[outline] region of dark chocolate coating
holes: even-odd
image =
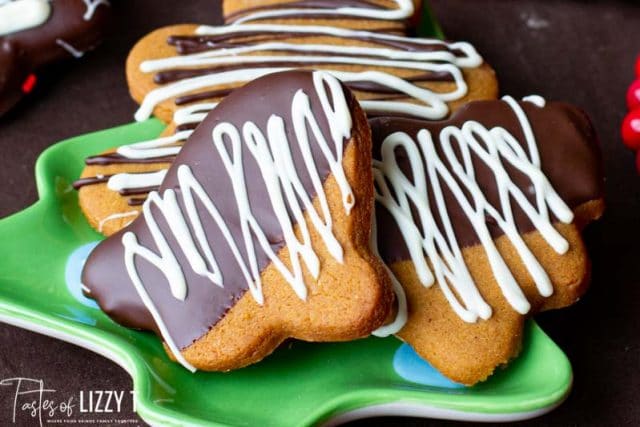
[[[22,84],[29,74],[36,72],[39,68],[56,61],[73,56],[55,41],[62,40],[81,52],[85,52],[94,49],[103,39],[111,16],[111,8],[103,4],[97,7],[91,19],[87,21],[82,18],[88,9],[82,0],[51,0],[51,12],[49,18],[41,25],[21,31],[8,34],[0,37],[0,116],[8,110],[24,96],[21,89]]]
[[[543,171],[556,191],[569,207],[575,208],[587,202],[603,198],[603,178],[598,140],[591,122],[584,112],[568,104],[557,102],[550,102],[542,109],[529,102],[519,102],[528,117],[535,136]],[[444,127],[452,125],[458,127],[470,120],[477,121],[487,128],[502,127],[516,137],[526,150],[526,144],[521,127],[513,111],[505,101],[474,101],[463,107],[446,121],[432,122],[401,118],[378,118],[370,120],[374,149],[373,158],[380,160],[380,147],[386,137],[396,132],[405,132],[415,140],[417,133],[424,128],[431,133],[441,159],[447,164],[438,143],[439,133]],[[389,264],[411,258],[396,222],[384,206],[377,204],[378,244],[380,253],[384,261]],[[479,240],[468,219],[445,184],[441,185],[448,208],[449,216],[459,244],[462,248],[479,244]],[[500,208],[494,174],[474,155],[473,160],[477,181],[490,202]],[[512,207],[517,228],[522,233],[535,230],[534,226],[519,206],[512,199]],[[531,180],[503,161],[510,177],[520,189],[531,188]],[[404,150],[398,149],[396,154],[400,168],[410,177],[410,169]],[[488,222],[489,230],[494,238],[502,235],[503,231],[496,225]],[[534,194],[524,191],[530,201],[534,201]],[[436,213],[436,222],[441,222]],[[433,207],[435,201],[429,200]]]
[[[311,72],[293,71],[269,75],[254,81],[229,95],[206,118],[187,141],[167,175],[160,189],[161,194],[167,189],[175,189],[183,212],[184,208],[177,180],[178,165],[188,165],[224,218],[242,254],[246,256],[236,202],[230,178],[212,141],[212,131],[219,123],[228,122],[240,130],[245,122],[252,121],[266,134],[267,121],[273,113],[283,118],[294,161],[306,192],[313,198],[315,193],[296,142],[291,117],[293,96],[301,90],[307,94],[321,130],[328,142],[331,149],[335,150],[330,135],[330,127],[314,87]],[[224,289],[193,272],[158,209],[152,204],[152,211],[183,269],[188,288],[186,299],[180,302],[171,295],[167,280],[159,270],[140,257],[136,257],[135,263],[142,282],[165,322],[172,337],[180,348],[187,347],[213,327],[248,289],[240,269],[219,228],[196,200],[209,242],[214,242],[212,250],[223,275]],[[142,215],[129,226],[104,241],[93,251],[85,265],[81,279],[104,311],[119,323],[130,327],[158,331],[157,326],[136,292],[124,264],[124,248],[121,241],[124,233],[130,231],[136,234],[140,243],[157,253],[157,249]],[[282,231],[274,213],[261,173],[255,160],[243,143],[243,163],[250,205],[275,254],[284,246]],[[320,177],[324,181],[330,174],[329,165],[316,144],[314,136],[310,136],[312,151]],[[258,241],[254,238],[258,264],[261,271],[271,262],[260,248]],[[348,90],[343,87],[351,107],[355,102]]]
[[[27,68],[23,63],[23,59],[14,45],[0,37],[0,115],[18,102],[22,98],[23,94],[21,86],[28,73],[24,73]]]

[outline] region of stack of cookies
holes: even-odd
[[[90,156],[78,182],[80,206],[91,225],[108,237],[91,253],[82,273],[87,292],[117,323],[155,332],[163,339],[169,355],[188,369],[226,371],[259,362],[288,337],[309,341],[340,341],[393,334],[410,344],[418,354],[451,379],[469,386],[483,380],[519,353],[524,320],[538,311],[570,305],[584,293],[590,270],[580,230],[603,213],[602,176],[596,135],[586,115],[574,107],[532,96],[522,99],[498,98],[496,75],[469,43],[407,37],[420,11],[419,2],[409,0],[291,1],[223,1],[226,26],[181,25],[164,28],[147,35],[134,47],[126,64],[131,96],[140,103],[137,121],[154,115],[169,125],[161,137]]]

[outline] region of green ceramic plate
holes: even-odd
[[[40,200],[25,211],[0,221],[0,320],[80,345],[108,357],[126,369],[133,378],[137,411],[150,424],[163,426],[204,425],[235,426],[284,426],[333,425],[353,419],[381,415],[398,415],[482,421],[512,421],[538,416],[558,406],[569,392],[572,380],[571,367],[566,357],[534,322],[528,324],[522,353],[508,368],[497,373],[487,382],[471,388],[462,387],[447,380],[415,355],[411,349],[394,338],[371,338],[349,343],[329,344],[287,343],[258,365],[230,373],[190,373],[167,358],[159,340],[151,334],[133,331],[117,325],[80,294],[80,271],[88,253],[101,237],[90,228],[77,207],[77,194],[69,184],[79,176],[85,157],[112,147],[155,137],[161,132],[163,125],[155,119],[74,138],[51,147],[42,154],[36,165],[36,177]],[[420,34],[435,36],[443,35],[426,10]]]
[[[78,344],[110,358],[127,370],[133,378],[138,411],[142,418],[155,425],[302,426],[336,422],[361,417],[385,414],[491,421],[516,420],[540,415],[558,405],[568,393],[572,378],[570,364],[559,348],[533,322],[528,325],[523,352],[507,369],[499,372],[487,382],[472,388],[461,387],[446,380],[393,337],[385,339],[371,338],[349,343],[327,344],[288,343],[258,365],[230,373],[192,373],[169,361],[155,335],[130,330],[117,325],[81,295],[79,277],[81,266],[94,242],[101,238],[88,225],[78,208],[77,196],[70,183],[79,176],[85,157],[110,147],[114,141],[124,144],[157,136],[163,127],[159,121],[151,120],[73,138],[51,147],[42,154],[36,165],[36,177],[40,200],[25,211],[0,221],[0,320]]]

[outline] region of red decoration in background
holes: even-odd
[[[622,125],[622,135],[623,141],[627,147],[633,150],[640,150],[640,109],[635,109],[628,114],[625,118]]]
[[[22,89],[23,93],[27,94],[31,92],[34,88],[36,84],[37,80],[37,78],[35,74],[30,74],[25,80],[22,85]]]
[[[640,108],[640,79],[634,81],[628,89],[627,94],[627,106],[630,111],[635,109]]]
[[[622,139],[625,145],[629,148],[636,151],[636,168],[640,174],[640,55],[636,58],[635,67],[636,80],[630,86],[627,91],[626,97],[626,101],[629,112],[624,119],[621,128]]]

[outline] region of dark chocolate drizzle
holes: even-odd
[[[157,73],[154,77],[154,82],[158,84],[165,84],[185,79],[211,74],[244,69],[250,67],[258,69],[267,68],[286,68],[313,69],[325,65],[332,65],[338,68],[347,64],[337,64],[333,62],[324,62],[319,60],[314,62],[304,63],[293,61],[265,61],[258,64],[251,64],[241,63],[229,65],[223,65],[212,67],[187,69],[183,68],[179,69],[173,69]],[[404,79],[407,81],[418,82],[436,81],[445,82],[450,82],[455,81],[452,75],[446,72],[424,72],[419,75]],[[388,93],[395,91],[376,83],[363,81],[363,82],[346,83],[350,88],[364,91],[377,93],[382,91]],[[388,68],[398,69],[402,67],[393,66]]]
[[[219,98],[224,97],[231,93],[233,89],[221,89],[215,90],[207,91],[185,95],[178,97],[174,100],[176,105],[184,105],[199,101],[208,99],[213,98]]]
[[[234,237],[241,236],[237,207],[229,176],[218,153],[213,147],[211,136],[213,130],[219,123],[228,122],[240,129],[245,122],[252,121],[266,133],[265,127],[270,116],[275,114],[284,118],[288,140],[295,141],[290,110],[293,97],[301,88],[308,96],[322,132],[330,142],[330,127],[314,88],[311,72],[294,71],[269,75],[252,82],[228,96],[201,124],[191,136],[177,157],[160,188],[161,193],[168,189],[180,191],[177,180],[177,167],[183,164],[189,165],[227,223]],[[243,275],[228,246],[223,243],[211,246],[224,278],[224,289],[193,272],[158,209],[151,204],[151,210],[183,270],[188,286],[188,293],[184,301],[179,301],[172,296],[166,279],[159,270],[139,257],[135,260],[138,273],[146,289],[166,324],[178,347],[185,348],[204,335],[214,326],[247,290]],[[140,216],[129,226],[104,241],[92,252],[83,269],[82,282],[90,289],[90,296],[96,299],[103,310],[116,321],[126,326],[159,332],[157,326],[134,288],[124,264],[124,250],[121,238],[125,232],[134,232],[141,244],[157,252],[144,217]],[[284,243],[281,229],[273,211],[261,173],[252,156],[243,145],[244,170],[250,204],[275,253],[283,248]],[[308,172],[301,167],[304,163],[297,144],[291,145],[294,164],[299,166],[298,172],[305,189],[310,196],[316,196]],[[225,242],[224,238],[212,218],[203,209],[200,213],[209,242]],[[329,176],[330,168],[311,134],[313,154],[319,173],[323,180]],[[269,264],[269,258],[259,249],[256,257],[261,271]],[[351,110],[355,105],[355,99],[345,90]],[[184,210],[182,198],[178,196],[180,207]],[[244,245],[239,244],[240,251],[245,255]],[[254,240],[257,249],[261,246]]]
[[[139,206],[143,205],[146,199],[146,196],[145,198],[135,197],[131,197],[133,198],[129,198],[127,202],[129,206]]]
[[[367,92],[377,94],[394,94],[401,98],[407,98],[407,94],[399,94],[392,89],[374,82],[362,81],[347,82],[346,85],[353,91]],[[409,77],[405,77],[404,80],[412,83],[437,82],[451,82],[455,81],[452,75],[446,72],[426,72]]]
[[[152,191],[157,191],[159,190],[159,186],[148,186],[150,187],[134,188],[126,188],[119,191],[119,195],[125,196],[147,194]]]
[[[223,34],[212,35],[172,36],[168,37],[168,44],[175,46],[178,53],[183,54],[199,53],[204,51],[251,46],[260,42],[301,38],[322,37],[338,37],[322,33],[306,32],[266,33],[253,30],[243,30],[239,26],[239,31]],[[413,52],[449,51],[458,56],[463,53],[456,49],[451,49],[443,42],[434,40],[434,43],[426,44],[413,41],[409,38],[395,39],[384,39],[363,35],[355,35],[351,36],[340,36],[339,39],[372,43],[382,47],[393,48]]]
[[[93,185],[104,183],[107,183],[113,175],[99,175],[101,176],[96,176],[81,178],[75,181],[74,181],[72,185],[74,189],[78,190],[83,187]],[[158,189],[158,186],[149,186],[151,187],[131,188],[126,188],[119,191],[119,194],[123,196],[146,194],[150,192]],[[142,174],[158,172],[164,169],[162,169],[155,171],[141,172]]]
[[[580,110],[566,103],[550,102],[542,109],[528,102],[519,102],[527,115],[536,139],[543,171],[560,197],[572,208],[603,197],[603,178],[597,136],[587,116]],[[388,135],[397,132],[403,132],[415,139],[418,132],[424,128],[431,133],[441,158],[445,158],[438,146],[438,135],[443,128],[450,125],[459,127],[467,121],[474,120],[488,128],[503,127],[524,144],[525,139],[520,125],[513,111],[505,101],[474,101],[459,109],[448,121],[432,122],[401,118],[379,118],[370,120],[374,148],[373,157],[379,161],[381,144]],[[403,237],[395,221],[385,207],[377,203],[378,247],[383,260],[388,264],[411,259]],[[443,184],[442,189],[449,211],[449,216],[459,244],[462,248],[479,244],[479,240],[468,219],[447,187]],[[495,206],[500,206],[494,174],[476,156],[473,161],[477,181],[490,202]],[[521,234],[536,229],[516,202],[512,203],[516,226]],[[517,186],[524,190],[531,187],[530,179],[505,163],[505,168]],[[404,151],[400,149],[395,153],[401,168],[410,178],[410,168]],[[495,223],[488,222],[490,232],[494,238],[504,233]],[[525,191],[530,200],[534,201],[534,194]],[[435,211],[436,221],[440,225],[441,221]]]
[[[73,56],[59,44],[55,40],[62,40],[81,52],[85,52],[93,49],[102,41],[110,20],[111,8],[103,5],[97,7],[91,20],[87,21],[82,18],[88,8],[82,0],[51,0],[51,13],[47,21],[42,25],[6,35],[0,37],[0,116],[14,105],[25,95],[20,88],[22,84],[28,76],[47,64]]]
[[[175,160],[175,156],[166,156],[135,159],[127,157],[117,153],[110,153],[87,157],[85,160],[85,165],[97,165],[104,166],[114,164],[142,164],[165,163],[171,163]]]
[[[362,33],[347,37],[338,36],[319,33],[285,32],[274,33],[251,30],[243,30],[241,25],[237,31],[225,34],[209,35],[177,35],[168,37],[167,43],[175,47],[177,52],[182,55],[200,52],[252,46],[259,43],[278,40],[314,37],[318,36],[344,40],[370,43],[383,48],[390,48],[410,52],[424,52],[447,51],[457,56],[465,55],[460,50],[449,48],[445,42],[437,41],[431,44],[420,43],[407,38],[382,39]],[[347,65],[318,59],[308,63],[286,60],[287,55],[283,55],[283,61],[269,61],[247,64],[240,63],[191,68],[172,68],[155,73],[153,78],[155,83],[161,85],[205,75],[243,69],[249,66],[256,69],[267,68],[295,68],[312,69],[321,66],[332,66],[338,69]],[[198,101],[226,96],[232,88],[225,88],[180,96],[174,99],[175,105],[182,105]],[[422,71],[416,75],[405,77],[407,81],[415,83],[440,82],[456,81],[451,73]],[[377,83],[364,81],[347,83],[349,89],[375,94],[404,95]],[[332,56],[350,56],[345,54],[328,53],[318,50],[309,52],[293,52],[297,55],[310,56],[324,54]],[[353,57],[365,59],[380,58],[380,55],[353,55]],[[326,5],[335,8],[335,1]],[[393,66],[389,69],[402,69],[402,67]],[[284,54],[290,53],[285,50],[277,52]],[[362,66],[363,70],[367,70],[367,66]],[[387,99],[385,96],[377,99]]]
[[[102,175],[100,176],[88,177],[77,179],[79,180],[74,181],[72,185],[74,189],[78,190],[85,186],[98,184],[102,183],[106,183],[112,175]]]
[[[206,51],[252,46],[261,42],[287,39],[299,37],[311,37],[318,36],[372,43],[378,46],[412,52],[448,51],[457,56],[465,54],[457,49],[450,49],[445,42],[436,41],[432,44],[423,44],[407,38],[391,39],[381,39],[363,34],[348,37],[330,36],[320,33],[303,33],[299,32],[283,33],[274,33],[249,30],[244,31],[239,25],[239,31],[225,34],[212,35],[168,36],[167,43],[174,46],[180,55]],[[267,61],[248,64],[222,64],[213,66],[192,68],[173,68],[157,72],[153,78],[155,83],[161,85],[196,77],[212,74],[244,69],[248,66],[256,69],[267,68],[293,68],[312,69],[321,66],[333,66],[337,69],[348,65],[319,60],[307,63],[286,60],[285,54],[282,61]],[[395,95],[407,96],[375,82],[362,81],[347,83],[348,88],[357,91],[380,95],[384,94],[390,96],[377,96],[378,100],[391,99]],[[226,96],[232,88],[224,88],[180,96],[174,99],[175,105],[183,105],[198,101]],[[405,80],[414,83],[441,82],[456,81],[451,73],[423,71],[416,75],[405,77]],[[293,52],[297,55],[310,56],[325,53],[319,50],[308,52]],[[374,55],[355,55],[356,58],[368,59],[381,57]],[[343,54],[331,54],[331,56],[350,56]],[[387,68],[394,69],[403,68],[395,66]],[[288,51],[279,51],[279,53],[288,53]]]
[[[187,123],[179,125],[176,126],[176,132],[186,131],[187,130],[194,130],[199,124],[199,122],[196,122],[192,123]]]

